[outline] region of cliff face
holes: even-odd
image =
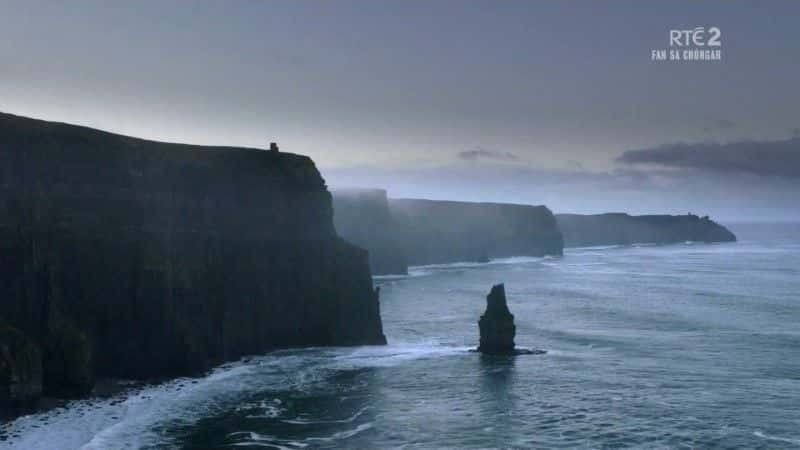
[[[380,189],[334,190],[335,221],[338,232],[346,239],[368,250],[374,274],[406,274],[408,265],[417,265],[471,261],[485,261],[493,257],[560,255],[563,247],[561,235],[551,212],[543,206],[406,199],[387,199],[385,191]]]
[[[15,328],[0,322],[0,419],[4,416],[8,409],[23,410],[31,409],[42,392],[42,357],[38,346]]]
[[[373,344],[385,343],[366,252],[338,238],[333,227],[331,197],[311,159],[299,155],[240,148],[204,147],[146,141],[85,128],[0,114],[0,317],[37,343],[43,351],[44,391],[80,393],[90,382],[79,366],[89,364],[89,374],[141,378],[184,374],[244,355],[287,346]]]
[[[563,242],[554,217],[548,208],[540,206],[488,203],[476,203],[411,199],[389,199],[390,210],[398,222],[408,263],[412,265],[419,265],[466,261],[484,261],[490,258],[518,256],[562,255]]]
[[[652,243],[665,244],[689,241],[702,242],[728,242],[736,240],[736,236],[723,226],[705,217],[701,218],[695,215],[676,216],[664,215],[652,215],[632,216],[621,212],[595,215],[559,214],[555,217],[564,236],[565,246],[572,247],[607,245],[628,245],[636,243]]]
[[[399,231],[389,209],[386,191],[381,189],[339,189],[333,191],[334,222],[337,232],[346,240],[368,250],[370,265],[373,274],[377,275],[390,274],[407,274],[407,266],[402,246],[399,240]]]

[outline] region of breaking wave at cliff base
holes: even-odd
[[[286,409],[279,398],[248,400],[255,393],[308,390],[328,379],[337,372],[372,367],[390,367],[410,360],[441,357],[467,352],[467,347],[449,347],[433,344],[425,345],[401,344],[388,346],[294,350],[281,351],[224,365],[199,378],[181,378],[153,386],[136,388],[109,398],[72,401],[64,406],[53,410],[21,417],[3,426],[2,433],[6,439],[0,443],[0,448],[26,449],[61,448],[95,449],[169,447],[181,438],[184,432],[206,418],[211,418],[230,409],[240,412],[248,419],[279,419],[288,424],[301,425],[318,425],[322,423],[350,423],[363,414],[366,406],[348,419],[318,420],[299,417],[285,418]],[[254,442],[273,441],[273,446],[280,447],[280,439],[270,439],[257,433],[236,432],[229,437],[242,444],[242,438],[250,436]],[[327,436],[307,438],[310,442],[332,440],[353,435],[343,432]],[[285,441],[286,448],[302,448],[302,442]],[[361,423],[354,430],[354,434],[370,428]]]
[[[800,394],[796,384],[800,367],[798,315],[800,228],[741,231],[740,243],[628,247],[609,249],[570,249],[564,257],[499,263],[426,267],[427,275],[375,280],[381,287],[381,307],[388,347],[326,348],[281,351],[223,366],[200,378],[187,378],[128,391],[111,399],[74,401],[65,408],[17,419],[4,427],[7,438],[0,447],[29,448],[279,448],[395,448],[410,444],[425,448],[721,448],[797,448]],[[489,286],[504,281],[510,309],[515,316],[517,346],[548,349],[541,357],[494,358],[467,351],[478,343],[477,320],[485,309]]]

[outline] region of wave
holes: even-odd
[[[287,419],[281,420],[282,422],[295,425],[306,425],[329,424],[338,424],[351,423],[358,419],[364,412],[370,409],[368,405],[359,410],[354,414],[347,418],[343,419],[323,420],[325,419],[317,420],[303,419],[299,418],[295,419]]]
[[[788,438],[768,435],[758,430],[753,433],[755,436],[763,439],[776,441],[793,444],[800,445],[800,438]]]
[[[355,350],[350,354],[336,357],[332,363],[335,369],[344,370],[367,367],[392,367],[413,360],[433,358],[467,353],[472,347],[450,347],[433,344],[427,345],[417,345],[397,344],[380,347],[362,347]]]
[[[389,281],[406,279],[429,275],[433,273],[432,271],[416,270],[411,270],[411,267],[408,274],[396,274],[380,275],[376,275],[372,276],[373,280],[378,281]]]
[[[373,275],[373,281],[391,281],[428,276],[444,271],[475,268],[488,267],[495,265],[507,265],[531,263],[557,259],[560,256],[553,256],[547,255],[542,257],[525,257],[521,256],[493,259],[487,262],[459,262],[409,266],[407,274]]]
[[[281,450],[294,450],[308,447],[308,444],[301,442],[277,438],[273,436],[250,431],[241,431],[227,434],[228,439],[243,439],[228,445],[231,447],[240,447],[238,446],[254,447],[252,446],[271,448]]]
[[[564,248],[565,252],[570,251],[568,252],[580,251],[578,252],[597,250],[605,250],[625,248],[630,247],[629,245],[625,244],[614,244],[610,245],[604,245],[586,246],[566,247]]]
[[[622,244],[611,244],[603,245],[585,246],[565,247],[564,251],[577,252],[604,250],[608,250],[632,248],[657,247],[665,247],[687,245],[705,244],[707,243],[696,241],[687,240],[682,242],[667,242],[663,243],[657,242],[634,242]],[[709,243],[713,245],[717,243]]]
[[[360,433],[373,427],[375,423],[371,422],[360,424],[354,429],[337,432],[330,436],[326,437],[311,437],[306,439],[307,441],[328,442],[349,438],[354,436]]]
[[[299,440],[281,439],[273,436],[250,431],[241,431],[228,434],[227,438],[240,440],[228,445],[232,447],[250,447],[254,446],[272,448],[282,450],[289,450],[309,447],[313,443],[328,443],[337,441],[347,439],[374,427],[374,422],[368,422],[359,425],[352,429],[336,432],[329,436],[309,437]]]
[[[513,264],[536,263],[545,260],[557,259],[561,256],[546,255],[541,257],[521,256],[516,256],[492,259],[487,262],[472,262],[466,261],[447,263],[432,264],[412,266],[409,267],[409,276],[418,276],[422,274],[429,274],[439,270],[474,268],[498,265],[508,265]]]
[[[159,447],[168,446],[200,420],[234,408],[246,413],[253,409],[252,417],[277,418],[284,411],[279,399],[253,401],[247,398],[258,392],[294,389],[304,391],[326,381],[333,371],[373,367],[390,367],[417,359],[444,357],[467,353],[470,347],[449,347],[437,343],[401,344],[382,346],[285,350],[220,366],[203,378],[181,378],[157,385],[145,387],[108,398],[77,400],[54,410],[21,417],[2,426],[2,434],[8,438],[0,443],[0,449],[101,449]],[[349,417],[339,423],[354,422],[358,417]],[[283,442],[285,448],[300,448],[288,442]],[[336,435],[318,439],[337,439]],[[365,431],[361,425],[357,432]]]
[[[249,419],[269,419],[278,417],[286,410],[282,406],[281,400],[276,398],[271,400],[262,400],[255,402],[244,403],[236,407],[236,412],[244,412],[259,411],[257,414],[251,413],[244,416]]]
[[[11,438],[0,444],[0,448],[29,449],[57,448],[110,449],[123,447],[134,448],[155,445],[162,440],[162,435],[151,426],[167,417],[173,424],[191,424],[198,418],[210,412],[217,399],[241,392],[245,387],[234,382],[253,370],[241,363],[223,366],[201,379],[180,378],[166,383],[103,399],[89,399],[70,402],[64,407],[43,413],[22,417],[4,426],[4,432]]]

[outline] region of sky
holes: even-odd
[[[330,187],[382,187],[392,196],[544,204],[557,212],[699,213],[729,221],[800,220],[800,38],[800,1],[684,1],[652,2],[630,1],[282,1],[79,1],[69,2],[0,0],[0,111],[37,118],[73,123],[150,139],[201,144],[264,147],[276,140],[284,151],[312,156]],[[652,49],[685,50],[670,46],[670,30],[719,27],[721,61],[652,61]]]

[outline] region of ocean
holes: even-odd
[[[204,377],[179,379],[155,386],[136,387],[110,398],[78,401],[48,412],[26,416],[3,425],[0,447],[26,449],[245,448],[306,449],[317,448],[557,448],[580,449],[607,448],[800,448],[800,224],[732,224],[740,242],[720,244],[643,245],[570,249],[560,258],[511,258],[483,264],[455,264],[412,268],[409,276],[375,278],[381,289],[381,310],[389,346],[290,350],[245,359],[218,368]],[[546,350],[547,354],[488,358],[469,351],[478,344],[477,320],[485,308],[485,297],[493,284],[505,283],[509,307],[516,319],[518,346]]]

